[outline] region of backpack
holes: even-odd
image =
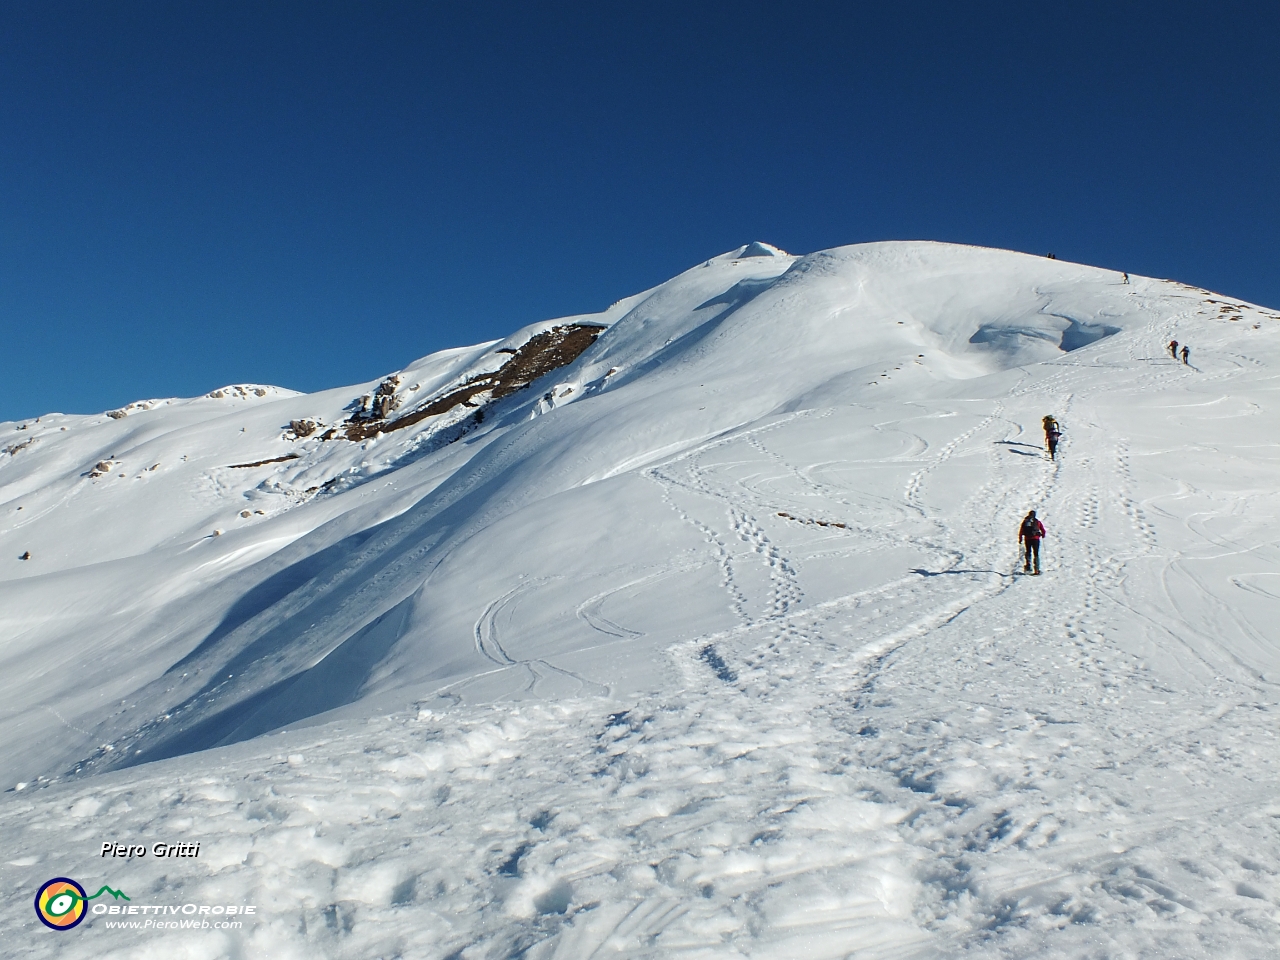
[[[1024,539],[1040,539],[1042,535],[1040,521],[1036,518],[1025,518],[1021,526],[1021,534]]]

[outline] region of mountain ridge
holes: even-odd
[[[1278,449],[1269,432],[1280,353],[1276,312],[1179,284],[1019,253],[897,240],[795,256],[746,244],[595,314],[532,323],[506,339],[432,354],[374,381],[303,396],[242,390],[82,418],[53,415],[12,425],[0,461],[0,796],[0,941],[26,936],[32,891],[52,873],[193,902],[260,903],[261,922],[225,940],[225,952],[270,956],[760,956],[1009,956],[1265,956],[1278,936],[1275,718],[1280,712]],[[103,861],[102,837],[205,838],[201,861]],[[1016,531],[1029,508],[1044,520],[1043,577],[1023,577]],[[101,956],[90,934],[32,941],[37,957]],[[1057,459],[1045,454],[1040,418],[1052,412],[1063,430]],[[148,930],[150,948],[190,956],[189,942]],[[583,341],[572,357],[541,349],[573,334]],[[1173,339],[1190,345],[1189,363],[1169,355]]]
[[[362,545],[384,525],[405,525],[416,510],[435,532],[384,535],[385,556],[358,574],[333,574],[360,596],[362,578],[407,576],[406,584],[366,609],[343,596],[331,610],[323,579],[298,589],[316,596],[323,638],[283,611],[259,610],[253,623],[216,631],[218,653],[198,673],[227,669],[234,673],[174,701],[174,691],[192,686],[171,672],[210,647],[207,637],[134,695],[158,698],[153,718],[125,736],[129,748],[111,742],[79,760],[79,770],[168,749],[145,745],[158,729],[178,729],[189,711],[202,729],[220,730],[241,700],[255,705],[269,687],[278,697],[327,658],[352,643],[424,587],[417,573],[388,574],[404,565],[391,557],[432,555],[441,524],[474,501],[475,465],[518,440],[520,470],[536,465],[537,483],[521,480],[521,500],[617,477],[751,419],[801,409],[830,391],[895,396],[925,385],[998,375],[1032,360],[1068,353],[1120,332],[1126,319],[1118,300],[1087,300],[1117,286],[1126,300],[1170,289],[1141,277],[1120,286],[1116,272],[984,248],[901,241],[845,247],[797,258],[758,243],[714,259],[601,314],[532,324],[507,339],[428,356],[372,384],[311,395],[278,396],[271,388],[214,391],[206,397],[235,404],[232,413],[210,417],[219,433],[233,432],[222,424],[256,409],[254,459],[233,463],[230,453],[161,454],[144,421],[173,415],[174,401],[94,424],[116,434],[89,455],[108,468],[86,482],[149,484],[157,471],[203,458],[181,496],[203,499],[221,515],[139,546],[133,556],[158,548],[175,558],[223,541],[217,568],[239,567],[297,537],[316,539],[320,554],[340,548],[318,529],[332,525]],[[393,496],[369,528],[332,509],[301,527],[287,522],[276,537],[261,533],[300,507],[404,480],[406,468],[445,457],[458,443],[481,448],[411,493],[411,508]],[[530,367],[531,379],[548,383],[535,400],[522,379],[501,393],[501,374],[542,338],[579,329],[585,336],[567,355]],[[584,400],[612,407],[608,441],[582,443],[598,426],[588,422],[531,442],[539,417],[576,411]],[[549,449],[610,449],[620,429],[627,434],[625,457],[560,482]],[[659,431],[622,398],[642,383],[641,404],[665,394],[666,424],[686,433],[683,440]],[[48,550],[33,531],[21,540],[35,559],[19,565],[25,579],[50,565]],[[699,426],[689,422],[728,391],[731,409]],[[791,379],[758,380],[760,357],[785,365]],[[461,531],[482,529],[495,515],[483,512],[462,522]],[[59,481],[84,501],[86,477]],[[863,353],[853,371],[836,346],[844,338],[846,356]],[[286,635],[286,655],[263,637]],[[691,371],[722,386],[692,386]],[[204,420],[208,399],[186,402]],[[312,435],[298,436],[299,423],[314,423]],[[233,635],[255,636],[240,650]],[[12,529],[0,532],[5,547],[14,541]],[[210,747],[224,738],[209,736],[198,743]]]

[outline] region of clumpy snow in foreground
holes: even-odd
[[[53,415],[0,427],[0,943],[6,956],[113,958],[1070,958],[1280,956],[1280,447],[1276,435],[1280,315],[1176,283],[1012,253],[931,243],[881,243],[792,257],[760,243],[716,258],[600,314],[535,324],[504,341],[431,355],[380,381],[308,396],[254,384],[88,416]],[[137,905],[256,905],[233,929],[128,929],[92,912],[75,930],[45,930],[32,910],[36,889],[53,876],[121,890]],[[1016,526],[1033,507],[1048,526],[1041,578],[1020,575]],[[107,843],[201,842],[199,858],[101,858]],[[1053,412],[1065,431],[1058,461],[1045,458],[1039,420]],[[1167,356],[1172,338],[1191,344],[1189,366]]]

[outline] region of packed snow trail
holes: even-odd
[[[560,406],[532,397],[505,426],[478,428],[465,451],[444,448],[397,472],[396,507],[337,509],[372,485],[302,506],[330,517],[287,549],[331,552],[304,570],[277,563],[273,581],[229,561],[223,597],[239,582],[260,598],[219,635],[254,642],[279,607],[321,632],[324,594],[354,584],[347,607],[373,619],[352,649],[383,651],[359,668],[360,694],[301,728],[136,767],[24,784],[1,803],[0,940],[36,957],[732,957],[1268,957],[1280,940],[1280,808],[1275,725],[1280,707],[1277,444],[1265,431],[1280,353],[1274,314],[1177,285],[989,251],[891,244],[814,254],[771,286],[779,266],[759,266],[744,289],[730,259],[624,309],[574,382],[596,383],[623,353],[648,372]],[[34,890],[52,875],[126,890],[137,902],[257,904],[256,920],[234,930],[107,930],[100,915],[65,935],[41,930],[30,907]],[[858,339],[806,346],[806,367],[786,362],[785,341],[814,313],[828,323],[869,303]],[[56,697],[41,705],[49,751],[89,730],[129,731],[128,710],[97,729]],[[101,841],[202,840],[196,860],[101,859]],[[1041,578],[1018,577],[1017,523],[1033,507],[1048,526]],[[1065,430],[1057,462],[1045,457],[1039,418],[1052,411]],[[1172,335],[1193,343],[1198,370],[1160,356]],[[637,327],[663,359],[641,362]],[[791,392],[760,378],[765,356]],[[273,670],[296,654],[288,644],[273,651]],[[379,562],[384,550],[403,551],[414,563]]]

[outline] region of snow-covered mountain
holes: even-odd
[[[196,399],[148,400],[97,416],[52,415],[0,426],[0,834],[6,850],[0,937],[38,956],[263,956],[548,957],[1266,956],[1280,936],[1280,801],[1275,800],[1280,660],[1276,406],[1280,313],[1180,284],[1015,253],[931,242],[843,246],[798,258],[753,242],[595,314],[541,322],[500,341],[434,354],[371,383],[306,395],[271,386],[233,385]],[[109,930],[103,915],[66,934],[40,929],[30,897],[52,875],[146,892],[149,901],[259,903],[257,919],[234,931]],[[102,859],[101,840],[202,840],[196,860]],[[1048,526],[1043,577],[1018,577],[1017,523],[1033,507]],[[1043,455],[1040,418],[1054,413],[1065,431],[1058,461]],[[1187,365],[1168,356],[1171,338],[1191,345]]]

